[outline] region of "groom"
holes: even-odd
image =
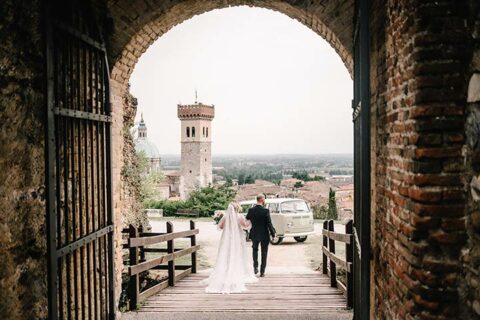
[[[255,206],[249,209],[246,218],[251,221],[252,225],[250,232],[250,238],[253,244],[253,251],[254,271],[256,275],[258,272],[258,249],[260,243],[261,245],[261,256],[260,277],[264,277],[268,250],[269,240],[270,240],[269,233],[274,238],[276,232],[272,224],[269,209],[265,208],[265,195],[259,194],[256,199],[257,203]]]

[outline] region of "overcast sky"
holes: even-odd
[[[189,104],[194,102],[197,89],[199,101],[215,105],[216,116],[213,122],[212,154],[298,154],[353,153],[353,139],[351,115],[352,81],[340,58],[325,40],[300,23],[280,13],[264,9],[244,7],[233,7],[209,12],[195,17],[173,28],[154,43],[139,60],[131,77],[131,93],[139,99],[138,122],[142,111],[148,128],[148,136],[158,147],[161,154],[180,154],[180,122],[176,115],[177,103]]]

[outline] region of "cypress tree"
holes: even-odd
[[[330,188],[329,192],[328,209],[328,214],[327,219],[331,219],[336,220],[338,219],[338,213],[336,203],[335,191]]]

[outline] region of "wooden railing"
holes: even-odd
[[[345,226],[345,233],[338,233],[334,231],[334,220],[329,220],[324,222],[323,227],[323,244],[322,248],[323,262],[323,266],[322,270],[323,274],[329,274],[332,287],[338,287],[343,293],[347,299],[347,308],[353,308],[353,228],[353,221],[349,220]],[[341,259],[335,252],[335,241],[337,241],[345,243],[345,260]],[[337,279],[337,269],[343,269],[346,273],[346,281],[344,283]]]
[[[128,229],[124,229],[124,233],[128,232],[128,239],[125,247],[129,249],[128,260],[128,297],[130,310],[136,309],[138,304],[153,295],[170,286],[174,286],[176,282],[191,273],[196,273],[196,252],[199,250],[200,246],[196,244],[196,235],[200,232],[195,227],[195,222],[190,220],[190,230],[177,232],[173,232],[173,225],[170,221],[166,223],[166,233],[146,233],[131,225]],[[140,286],[140,274],[150,270],[167,270],[168,274],[167,278],[151,287],[145,290],[141,291]],[[190,246],[186,248],[175,248],[174,244],[174,240],[181,238],[190,238]],[[191,265],[176,265],[175,260],[186,255],[191,255]],[[166,253],[150,259],[145,259],[145,253]],[[148,248],[151,246],[167,242],[167,248]]]

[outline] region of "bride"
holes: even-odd
[[[252,270],[247,265],[247,250],[244,229],[251,227],[251,223],[240,214],[241,208],[237,203],[231,203],[218,225],[219,229],[223,230],[218,250],[217,259],[214,268],[209,277],[202,282],[209,285],[204,290],[209,293],[238,293],[246,290],[245,284],[258,281]]]

